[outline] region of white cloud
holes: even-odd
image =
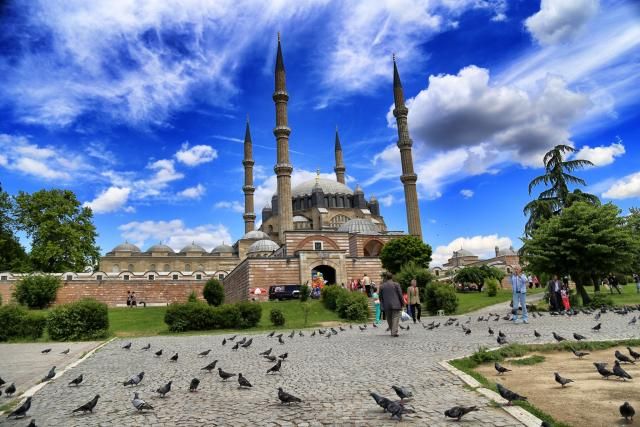
[[[587,145],[583,146],[578,152],[576,152],[574,157],[577,159],[589,160],[596,166],[604,166],[613,163],[616,157],[622,156],[625,152],[625,148],[623,144],[619,142],[606,146],[591,147]]]
[[[146,168],[154,172],[149,178],[137,180],[133,182],[134,194],[135,198],[142,198],[161,195],[162,191],[166,189],[171,182],[182,179],[184,175],[176,171],[174,161],[166,159],[162,159],[149,163]]]
[[[171,247],[175,250],[179,250],[185,246],[194,242],[208,250],[212,249],[216,246],[225,242],[228,244],[233,241],[227,227],[221,224],[205,224],[190,228],[185,226],[184,222],[178,219],[167,221],[136,221],[120,225],[118,228],[121,232],[122,237],[132,242],[141,247],[145,247],[146,244],[154,243],[161,241]]]
[[[378,198],[379,204],[385,207],[389,207],[394,203],[395,199],[393,195],[392,194],[388,194],[388,195],[381,197]]]
[[[602,197],[613,199],[623,199],[635,197],[640,197],[640,171],[626,176],[614,182],[609,189],[602,194]]]
[[[540,44],[547,45],[566,42],[575,38],[583,29],[586,23],[597,13],[599,5],[599,0],[542,0],[540,11],[525,20],[525,25],[527,29]]]
[[[206,145],[196,145],[190,148],[188,143],[185,142],[175,156],[182,163],[189,166],[195,166],[212,161],[217,158],[218,154],[216,150],[210,146]]]
[[[6,156],[2,155],[0,155],[0,166],[6,166],[8,164],[8,160]]]
[[[474,191],[469,189],[462,189],[461,191],[460,189],[460,194],[465,198],[467,199],[473,197],[474,195]]]
[[[240,213],[244,212],[244,205],[237,201],[221,201],[216,203],[214,206],[217,209],[225,209],[230,210],[234,212]]]
[[[69,174],[65,172],[53,169],[43,161],[25,157],[15,160],[12,166],[12,169],[30,175],[48,180],[58,179],[68,181],[71,177]]]
[[[206,192],[206,188],[201,184],[197,184],[196,186],[187,188],[179,192],[178,195],[180,197],[190,199],[198,199],[202,197]]]
[[[131,190],[129,187],[118,187],[112,186],[100,193],[93,201],[85,202],[83,206],[90,207],[95,214],[98,214],[114,212],[124,207],[128,200]]]
[[[440,266],[445,263],[451,257],[453,252],[462,249],[467,250],[483,259],[491,258],[495,256],[495,246],[502,248],[507,248],[512,245],[511,239],[507,237],[501,237],[496,234],[491,235],[479,235],[471,237],[459,237],[455,239],[448,244],[443,246],[438,246],[434,251],[432,257],[432,266],[436,265]]]

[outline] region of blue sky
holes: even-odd
[[[275,160],[273,86],[276,33],[281,31],[289,95],[290,147],[295,183],[314,177],[316,168],[333,179],[333,146],[335,126],[339,128],[350,187],[361,184],[368,196],[377,195],[389,229],[406,230],[395,124],[392,115],[392,52],[396,54],[408,104],[425,240],[434,247],[434,262],[443,262],[453,249],[465,248],[485,256],[496,246],[520,245],[528,182],[540,172],[542,153],[559,142],[572,145],[597,166],[579,173],[589,183],[588,190],[626,210],[640,198],[640,5],[630,0],[494,0],[401,0],[368,2],[292,1],[64,1],[7,2],[0,6],[0,180],[9,193],[61,187],[74,190],[82,202],[93,207],[103,253],[125,239],[146,247],[161,240],[177,249],[193,240],[209,249],[222,242],[233,242],[242,235],[242,142],[246,117],[250,116],[256,164],[256,209],[258,214],[275,190],[273,167]]]

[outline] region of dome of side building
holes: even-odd
[[[270,239],[269,235],[259,230],[253,230],[244,234],[241,240],[257,240]]]
[[[342,232],[346,232],[354,234],[379,234],[378,226],[370,219],[362,218],[356,218],[348,221],[343,224],[339,227],[337,231]]]
[[[192,242],[192,244],[186,246],[180,250],[180,253],[206,253],[206,250],[202,247]]]
[[[141,253],[141,252],[140,248],[135,245],[126,242],[116,246],[112,251],[113,252],[124,252]]]
[[[272,252],[279,249],[279,245],[273,241],[266,239],[262,239],[264,240],[259,240],[250,245],[247,250],[247,254],[250,254],[266,252]]]
[[[213,254],[217,253],[222,254],[232,254],[234,251],[233,247],[230,246],[225,244],[222,244],[217,246],[210,252]]]
[[[158,244],[152,245],[152,246],[148,248],[146,252],[149,253],[174,253],[174,250],[170,247],[166,245],[160,243]]]

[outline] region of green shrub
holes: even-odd
[[[16,304],[10,304],[0,307],[0,341],[6,341],[11,339],[20,338],[37,339],[41,337],[46,326],[46,318],[43,313],[37,312],[31,312],[24,307]]]
[[[49,312],[47,320],[47,327],[49,335],[52,339],[64,341],[71,340],[85,340],[103,338],[107,336],[109,328],[108,311],[107,305],[92,299],[84,299],[71,303],[57,306]]]
[[[357,292],[350,292],[341,288],[341,290],[336,301],[336,311],[340,317],[350,320],[359,321],[363,321],[367,319],[369,315],[369,310],[368,299],[364,294]]]
[[[321,294],[321,298],[324,305],[327,309],[334,311],[336,310],[336,305],[338,296],[340,295],[341,291],[346,291],[339,287],[334,285],[326,286],[322,289]]]
[[[202,302],[187,303],[186,304],[176,303],[169,305],[166,311],[164,320],[171,332],[180,332],[190,330],[206,330],[214,328],[213,315],[213,308]]]
[[[611,295],[606,293],[596,293],[591,296],[591,302],[587,305],[591,308],[599,308],[603,306],[610,306],[614,304]]]
[[[275,326],[283,326],[285,323],[285,317],[283,311],[275,308],[270,311],[270,319],[271,323]]]
[[[426,291],[426,309],[432,314],[436,314],[438,310],[444,310],[446,314],[454,314],[458,306],[458,299],[455,291],[451,285],[432,283],[427,286]]]
[[[233,329],[241,327],[242,320],[241,313],[238,305],[234,304],[224,304],[220,306],[213,308],[214,328]]]
[[[214,278],[207,280],[203,289],[203,295],[208,304],[215,306],[219,306],[223,304],[225,295],[224,294],[224,288],[220,281]]]
[[[48,275],[30,275],[21,279],[17,284],[13,293],[15,298],[18,303],[28,306],[30,308],[45,308],[55,301],[58,289],[62,286],[59,278]]]
[[[193,302],[197,302],[198,300],[197,294],[196,292],[192,290],[188,297],[187,303],[188,302],[192,303]]]
[[[243,302],[236,304],[240,312],[240,318],[241,316],[239,327],[244,328],[254,327],[258,325],[260,321],[262,314],[262,307],[260,303],[252,302]]]
[[[300,286],[300,301],[303,302],[307,301],[309,297],[311,292],[311,288],[308,285],[304,284]]]
[[[493,297],[497,296],[499,284],[498,280],[494,278],[490,278],[485,280],[485,286],[487,290],[487,294],[489,297]]]

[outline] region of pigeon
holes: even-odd
[[[131,348],[132,344],[130,341],[129,343],[128,343],[123,346],[122,345],[122,349],[130,350],[129,349]]]
[[[522,400],[526,402],[527,398],[516,393],[508,389],[502,385],[498,383],[496,385],[499,393],[501,397],[508,401],[508,405],[511,405],[511,402],[513,401]]]
[[[199,357],[204,357],[208,355],[210,353],[211,349],[207,349],[209,350],[206,350],[198,354]]]
[[[581,359],[583,357],[590,354],[589,352],[577,351],[575,349],[571,348],[571,350],[575,356],[576,356]]]
[[[494,335],[494,332],[489,326],[488,331],[489,335],[492,336]]]
[[[233,345],[232,350],[238,350],[239,346],[240,346],[239,342],[236,342],[234,346]]]
[[[397,417],[399,419],[397,420],[402,420],[402,414],[405,413],[409,413],[414,412],[414,411],[404,407],[402,403],[403,402],[398,402],[390,401],[385,408],[385,410],[391,414],[391,418]]]
[[[227,340],[225,339],[227,338],[223,338],[222,345],[222,346],[226,345]]]
[[[215,360],[209,364],[201,369],[201,370],[205,370],[209,372],[211,372],[214,368],[215,370],[216,365],[218,361],[219,360]]]
[[[278,397],[282,404],[287,403],[287,404],[291,403],[302,402],[302,400],[301,399],[286,392],[280,387],[278,389]]]
[[[149,404],[139,397],[138,393],[136,392],[135,391],[134,396],[134,397],[132,401],[133,406],[139,411],[148,410],[152,410],[155,408]]]
[[[639,357],[640,359],[640,353],[636,352],[632,349],[630,347],[626,347],[628,351],[632,358],[633,356],[634,360],[637,360]]]
[[[392,388],[400,398],[402,400],[409,398],[413,396],[412,392],[405,388],[406,387],[397,386],[393,385]]]
[[[614,354],[617,360],[621,361],[619,362],[631,363],[635,364],[635,361],[620,352],[621,351],[616,350]]]
[[[66,355],[69,354],[70,350],[68,347],[67,349],[61,352],[60,354]]]
[[[311,335],[311,337],[315,337],[316,335],[316,331],[314,330]]]
[[[566,384],[573,382],[575,382],[574,381],[568,378],[561,377],[559,373],[555,372],[554,375],[556,383],[557,382],[564,388]]]
[[[247,340],[247,339],[248,338],[244,337],[240,340],[236,342],[240,345],[244,344]]]
[[[227,340],[231,341],[234,341],[237,336],[238,335],[235,335],[231,337]]]
[[[287,353],[284,353],[278,356],[280,359],[284,361],[286,358],[287,360],[288,355],[288,351]]]
[[[280,344],[285,344],[285,342],[281,336],[278,338]]]
[[[271,373],[275,373],[280,371],[282,363],[282,360],[278,360],[276,364],[267,370],[267,374]]]
[[[538,331],[534,329],[534,335],[536,338],[540,338],[542,336]]]
[[[54,378],[56,374],[55,371],[56,367],[54,365],[49,371],[46,376],[42,379],[42,382],[45,382],[50,380]]]
[[[172,383],[172,381],[169,381],[168,383],[161,387],[156,390],[157,393],[159,393],[161,398],[164,398],[166,394],[170,392]]]
[[[275,338],[282,338],[283,336],[283,334],[281,333],[277,335],[275,335]],[[320,332],[320,329],[319,331],[318,329],[319,333],[323,334],[325,332]]]
[[[15,383],[11,383],[4,391],[7,397],[8,397],[14,394],[16,390]]]
[[[240,374],[239,372],[238,377],[239,388],[243,388],[243,387],[247,388],[251,388],[252,386],[250,382],[244,377],[243,376],[241,372]]]
[[[7,419],[8,418],[15,417],[13,418],[25,417],[31,405],[32,397],[28,397],[26,401],[19,407],[8,415]]]
[[[363,326],[358,326],[359,330],[362,332],[363,332],[367,329],[362,327]]]
[[[143,371],[139,373],[139,374],[131,376],[127,381],[123,382],[124,387],[125,386],[130,385],[137,385],[141,382],[144,377],[144,371]]]
[[[160,357],[162,355],[163,351],[161,348],[159,351],[155,352],[155,356]]]
[[[225,381],[230,378],[236,376],[236,374],[234,373],[228,373],[222,370],[222,368],[218,368],[218,372],[220,377]]]
[[[626,381],[626,379],[632,379],[632,377],[621,367],[620,362],[616,360],[612,371],[614,375],[618,377],[623,379],[623,381]]]
[[[189,390],[191,392],[196,392],[200,382],[201,381],[197,378],[193,378],[190,383]]]
[[[52,349],[51,348],[47,348],[41,351],[42,354],[49,354],[47,353],[51,352]]]
[[[78,386],[83,380],[83,376],[81,373],[81,375],[77,377],[70,382],[69,381],[69,386],[73,385]]]
[[[451,418],[455,418],[458,422],[465,415],[470,412],[480,410],[475,406],[466,407],[462,406],[455,406],[443,412],[445,416]]]
[[[594,362],[594,367],[595,365],[598,372],[598,373],[606,379],[608,379],[609,376],[613,376],[614,374],[613,372],[606,368],[605,363],[602,363]]]
[[[552,334],[555,340],[559,342],[560,342],[567,340],[563,337],[559,335],[555,332],[552,333]]]
[[[269,334],[266,336],[269,338],[273,337],[275,333],[275,330],[273,331]]]
[[[369,394],[375,401],[377,405],[378,405],[384,409],[387,405],[390,400],[374,392],[369,391]],[[386,408],[385,411],[386,413]]]
[[[269,349],[260,353],[259,354],[259,355],[266,356],[270,355],[270,354],[272,350],[272,348]]]
[[[507,368],[504,367],[497,362],[495,362],[494,365],[495,370],[498,372],[498,375],[502,374],[506,372],[510,372],[511,370]]]
[[[372,323],[372,327],[374,328],[378,328],[378,326],[374,323]]]
[[[77,408],[72,411],[72,413],[78,412],[82,411],[83,413],[90,412],[92,413],[100,397],[100,395],[96,395],[93,399]]]
[[[599,312],[595,315],[594,320],[597,321],[600,319],[601,313],[602,312]]]
[[[588,338],[584,336],[576,333],[573,333],[573,337],[577,340],[579,341],[587,339]]]
[[[262,356],[268,361],[271,362],[277,361],[275,360],[277,359],[275,355],[270,355],[266,356]]]
[[[506,336],[500,329],[498,332],[498,336],[504,338],[506,338]]]
[[[32,418],[30,422],[27,426],[28,427],[37,427],[36,422],[35,424],[35,419]]]
[[[151,345],[149,342],[147,345],[142,347],[141,350],[145,350],[145,351],[150,349]]]
[[[341,326],[340,325],[339,329],[341,332],[345,332],[346,330]]]
[[[498,336],[497,338],[497,342],[499,345],[503,345],[508,343],[508,342],[505,337]]]
[[[634,316],[631,321],[628,322],[628,325],[632,325],[636,324],[637,320],[637,318],[638,317]]]
[[[633,407],[627,402],[623,402],[625,403],[619,407],[619,409],[621,416],[625,418],[625,421],[629,420],[633,421],[633,416],[635,415],[635,411]]]
[[[178,353],[174,354],[170,359],[170,361],[175,362],[177,362],[178,358]]]
[[[0,386],[4,385],[5,383],[6,385],[6,380],[5,382],[0,376]]]
[[[598,332],[596,331],[600,331],[601,327],[601,325],[603,324],[599,323],[590,329],[593,329],[591,330]]]
[[[288,337],[291,339],[294,338],[295,333],[294,329],[293,332],[292,330]]]
[[[252,344],[253,340],[252,338],[250,339],[243,344],[242,345],[241,347],[243,348],[247,348]]]

